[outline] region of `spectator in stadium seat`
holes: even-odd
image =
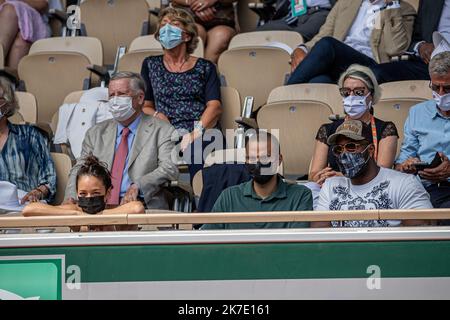
[[[392,168],[396,156],[398,136],[397,128],[393,122],[381,120],[373,116],[374,107],[379,100],[381,95],[380,89],[374,74],[369,68],[358,65],[351,65],[340,77],[339,81],[340,92],[343,98],[345,118],[321,126],[316,135],[316,141],[314,154],[311,166],[310,180],[322,185],[327,178],[341,174],[338,164],[327,141],[330,136],[335,133],[337,128],[346,120],[360,120],[372,127],[372,137],[371,141],[375,146],[374,158],[379,167]]]
[[[18,106],[12,82],[5,77],[0,77],[0,181],[7,181],[17,186],[18,189],[28,193],[21,200],[22,204],[29,201],[49,200],[50,202],[54,197],[56,190],[56,174],[54,164],[51,157],[49,145],[47,140],[40,132],[37,128],[29,125],[15,125],[8,121],[8,118],[13,116],[18,111]]]
[[[113,209],[106,209],[106,204],[112,190],[112,184],[111,175],[105,163],[101,163],[95,156],[90,155],[85,158],[76,175],[76,187],[78,203],[65,204],[57,206],[53,206],[37,202],[27,205],[22,211],[23,216],[66,216],[75,215],[80,216],[84,215],[101,214],[105,215],[114,214],[140,214],[145,213],[144,207],[140,201],[132,201],[122,205]],[[104,226],[98,227],[94,226],[89,229],[94,230],[112,231],[116,230],[116,226]],[[129,226],[123,227],[119,226],[119,230],[136,228]]]
[[[35,41],[49,36],[49,30],[41,15],[47,11],[48,5],[48,0],[0,0],[0,45],[2,45],[6,59],[6,65],[13,69],[17,69],[20,59],[28,54],[31,44]]]
[[[321,190],[316,210],[365,210],[388,209],[432,209],[429,196],[420,182],[415,176],[384,168],[379,167],[374,160],[374,145],[372,141],[372,135],[370,126],[358,120],[350,120],[343,123],[328,139],[328,144],[332,146],[333,153],[345,177],[333,177],[326,180]],[[366,221],[351,221],[313,222],[313,227],[373,227],[386,227],[404,225],[419,225],[426,224],[426,221],[410,220],[399,221],[395,220],[368,220]]]
[[[312,210],[313,201],[311,191],[304,186],[284,182],[281,176],[277,174],[277,170],[282,161],[282,156],[280,152],[279,141],[272,135],[263,131],[259,131],[246,139],[246,166],[252,179],[248,182],[225,189],[221,194],[214,205],[212,212],[251,212],[280,211],[293,211]],[[259,223],[240,223],[218,224],[204,224],[201,229],[248,229],[271,228],[302,228],[309,227],[309,222],[284,222],[280,223],[272,222],[267,223],[263,222]]]
[[[431,197],[431,202],[435,208],[450,208],[450,162],[448,158],[450,155],[450,51],[440,53],[433,57],[429,65],[429,71],[431,80],[430,85],[433,91],[433,95],[434,99],[419,104],[411,108],[404,127],[404,138],[399,156],[396,161],[396,169],[408,173],[418,173],[414,164],[421,161],[431,162],[438,151],[443,163],[436,168],[419,171],[418,175],[422,178],[422,182]],[[445,222],[448,225],[450,221]]]
[[[161,42],[165,53],[161,56],[153,56],[145,59],[142,66],[141,74],[145,81],[147,88],[145,98],[144,112],[148,114],[171,123],[182,137],[181,150],[185,151],[188,147],[191,155],[189,170],[192,179],[196,172],[202,168],[202,163],[195,163],[194,154],[201,153],[208,143],[202,140],[206,129],[216,128],[222,111],[219,79],[215,65],[208,60],[192,56],[198,41],[195,23],[191,15],[183,9],[167,8],[160,13],[159,23],[155,37]],[[198,139],[202,139],[200,146],[202,150],[197,150],[197,144],[193,142]]]
[[[321,28],[318,34],[310,41],[293,51],[291,63],[292,73],[287,84],[311,83],[336,83],[341,73],[345,71],[352,63],[372,67],[380,63],[389,62],[391,57],[401,55],[410,45],[415,14],[414,8],[405,1],[373,0],[339,0],[329,14],[325,23]]]
[[[226,50],[232,38],[236,33],[235,16],[233,5],[234,0],[171,0],[175,7],[180,7],[190,12],[195,19],[196,26],[200,37],[205,45],[205,58],[216,64],[217,64],[220,54]]]
[[[295,16],[292,9],[292,0],[278,0],[276,4],[275,13],[272,19],[256,29],[256,31],[264,31],[277,30],[294,31],[300,33],[305,41],[309,41],[318,33],[320,28],[324,23],[332,7],[336,2],[336,0],[306,0],[307,9],[306,12],[299,16]]]
[[[145,83],[139,75],[131,72],[119,72],[112,76],[109,85],[109,109],[114,118],[102,122],[92,127],[87,131],[82,145],[81,158],[92,154],[107,165],[112,174],[113,187],[108,203],[111,207],[137,200],[145,202],[146,207],[158,209],[169,208],[162,189],[165,183],[178,178],[177,166],[172,162],[172,151],[174,147],[172,140],[173,127],[168,123],[142,113],[142,108],[144,103]],[[76,197],[76,174],[83,163],[80,159],[76,165],[72,168],[65,194],[66,202],[73,202]]]
[[[375,66],[373,69],[380,83],[395,81],[410,80],[429,80],[428,65],[434,48],[433,39],[433,32],[438,31],[444,35],[446,39],[450,42],[450,0],[420,0],[419,5],[417,18],[415,21],[413,35],[411,44],[408,50],[409,54],[409,60],[385,63]]]

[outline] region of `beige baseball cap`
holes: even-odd
[[[347,120],[342,123],[337,129],[335,133],[330,136],[327,140],[328,145],[335,145],[336,141],[339,136],[344,136],[349,138],[353,140],[360,141],[365,140],[370,143],[373,141],[372,133],[369,125],[366,124],[359,120]]]

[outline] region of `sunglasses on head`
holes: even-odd
[[[366,144],[361,144],[352,142],[341,145],[334,145],[332,148],[332,152],[335,156],[339,156],[344,152],[350,153],[354,153],[357,152],[358,148],[362,146],[366,146]]]
[[[362,87],[358,87],[353,89],[342,87],[344,88],[340,88],[339,91],[342,97],[345,97],[343,98],[350,96],[352,92],[356,96],[366,96],[366,88]]]

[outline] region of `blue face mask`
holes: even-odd
[[[160,29],[159,34],[159,41],[164,48],[168,50],[175,48],[183,42],[182,37],[182,29],[179,28],[168,23],[165,26]]]
[[[351,153],[345,152],[340,155],[337,160],[339,168],[344,176],[350,179],[357,177],[365,167],[371,156],[365,156],[366,151],[369,146],[368,146],[363,152],[359,153]]]

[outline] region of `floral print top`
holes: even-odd
[[[146,83],[146,91],[145,100],[154,102],[157,111],[161,112],[168,117],[172,125],[177,129],[184,129],[190,131],[194,130],[194,123],[200,119],[206,107],[206,103],[213,100],[221,100],[220,91],[220,82],[215,65],[210,61],[200,58],[196,62],[193,68],[185,72],[175,73],[167,70],[163,62],[163,55],[147,57],[143,63],[141,74]]]

